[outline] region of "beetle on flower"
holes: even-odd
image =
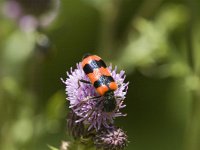
[[[67,72],[67,77],[65,81],[62,79],[63,82],[66,86],[66,94],[68,95],[67,99],[68,99],[70,103],[70,107],[72,110],[79,118],[76,122],[82,122],[87,126],[89,131],[90,130],[95,129],[97,132],[101,127],[105,127],[109,128],[111,124],[113,124],[114,119],[117,117],[122,116],[126,116],[120,112],[120,109],[124,108],[126,106],[123,104],[128,87],[128,83],[124,83],[125,77],[125,73],[123,70],[118,73],[117,72],[117,68],[116,66],[113,70],[111,64],[107,69],[107,70],[110,74],[110,76],[114,79],[112,80],[121,86],[119,86],[113,90],[112,91],[115,98],[116,107],[110,111],[105,111],[104,106],[105,108],[105,101],[107,101],[107,97],[103,95],[102,95],[98,92],[93,84],[88,84],[80,83],[80,81],[85,81],[89,83],[91,82],[91,80],[87,75],[83,69],[83,66],[81,62],[76,65],[78,67],[74,70],[71,68],[70,72]],[[101,84],[105,84],[107,83],[103,83]]]

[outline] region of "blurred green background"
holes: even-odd
[[[87,52],[100,55],[107,63],[111,63],[126,71],[127,77],[126,81],[130,82],[126,100],[127,107],[122,111],[129,116],[116,119],[116,124],[127,131],[130,142],[126,150],[200,150],[200,8],[200,0],[194,0],[81,0],[0,0],[0,150],[45,150],[49,149],[47,145],[60,146],[62,140],[69,140],[66,129],[66,118],[68,110],[68,102],[66,102],[65,88],[60,78],[66,78],[66,71],[75,66],[81,59],[83,54]]]

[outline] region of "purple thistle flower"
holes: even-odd
[[[125,78],[124,71],[120,71],[120,73],[117,73],[117,67],[115,67],[112,71],[112,67],[111,65],[107,68],[110,70],[111,74],[115,81],[119,86],[117,90],[113,92],[116,97],[121,97],[120,99],[116,98],[117,105],[117,109],[112,112],[105,112],[102,110],[104,97],[102,97],[94,99],[88,99],[93,97],[98,96],[93,85],[82,83],[79,84],[78,82],[80,79],[84,80],[89,81],[88,77],[87,76],[84,72],[82,68],[81,63],[79,63],[78,65],[77,63],[77,68],[73,70],[72,67],[70,71],[71,72],[67,72],[67,78],[65,82],[62,78],[62,82],[66,84],[66,94],[68,95],[67,99],[68,99],[70,103],[70,107],[73,111],[80,119],[76,119],[76,123],[83,122],[85,126],[88,126],[88,130],[94,129],[98,130],[102,127],[104,127],[109,128],[111,124],[113,124],[114,119],[117,117],[122,116],[126,116],[119,111],[120,109],[126,107],[123,103],[128,87],[128,83],[124,83]]]
[[[67,128],[70,135],[71,135],[76,139],[82,137],[86,137],[88,133],[86,129],[84,128],[84,124],[82,122],[76,123],[75,121],[80,118],[77,116],[76,115],[73,111],[71,111],[68,113],[67,122]]]
[[[113,127],[112,128],[100,130],[101,131],[97,132],[96,136],[94,138],[94,143],[96,146],[96,148],[106,150],[122,150],[126,147],[128,142],[127,137],[127,136],[123,130],[119,128]]]
[[[3,7],[3,11],[6,17],[7,16],[9,18],[14,20],[19,26],[22,30],[27,32],[36,30],[38,28],[42,28],[48,26],[56,17],[57,16],[60,3],[60,0],[36,0],[8,0],[4,3]]]
[[[11,1],[6,2],[3,7],[3,13],[8,17],[15,20],[18,18],[19,18],[22,13],[22,11],[19,3],[13,0],[9,0]]]

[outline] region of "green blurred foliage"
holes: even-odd
[[[87,52],[100,55],[107,63],[111,63],[118,66],[127,72],[127,81],[130,82],[126,100],[127,107],[123,111],[127,113],[128,117],[116,119],[116,123],[127,131],[130,143],[127,150],[200,150],[200,49],[200,2],[197,0],[185,1],[155,0],[151,1],[145,0],[64,0],[60,2],[59,12],[52,24],[47,27],[26,32],[22,30],[17,21],[9,18],[4,13],[6,0],[0,0],[0,149],[5,150],[42,150],[49,149],[47,145],[53,149],[60,146],[62,140],[70,140],[66,132],[66,118],[68,110],[68,102],[66,102],[65,88],[60,79],[66,77],[66,71],[75,66],[81,59],[83,54]]]

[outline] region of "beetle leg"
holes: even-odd
[[[122,99],[122,97],[120,96],[115,96],[116,99]]]
[[[96,99],[102,97],[100,96],[96,96],[92,97],[89,97],[82,100],[79,104],[81,105],[89,100],[91,100]]]
[[[79,79],[78,82],[78,88],[80,88],[80,82],[87,84],[93,84],[89,81],[83,80],[84,79]]]
[[[119,89],[122,85],[122,83],[117,82],[118,87]]]
[[[121,96],[115,96],[115,99],[119,99],[120,101],[119,105],[118,103],[117,106],[115,109],[116,112],[119,108],[120,103],[122,103],[123,99]]]

